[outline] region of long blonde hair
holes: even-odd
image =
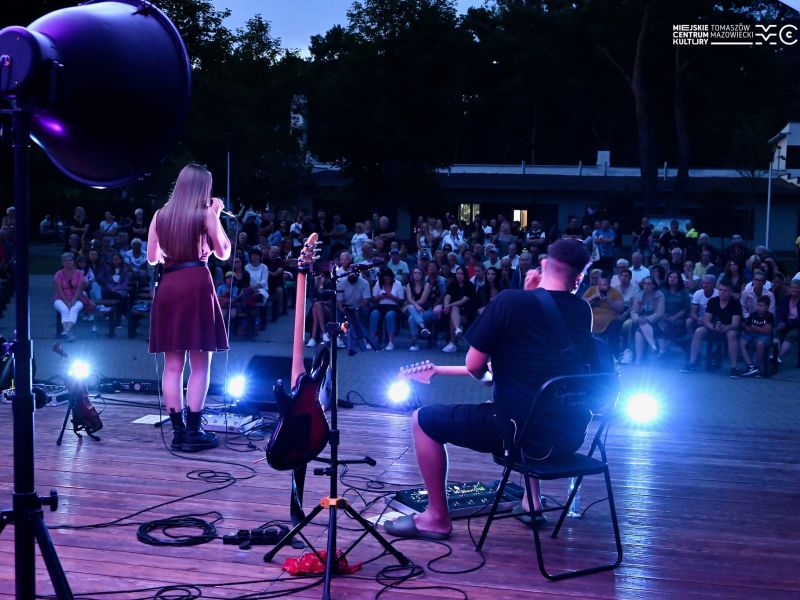
[[[205,167],[191,162],[181,170],[174,187],[171,197],[164,207],[158,211],[156,230],[161,248],[165,256],[174,260],[197,260],[199,253],[199,244],[201,236],[205,233],[205,220],[211,196],[212,184],[212,175]]]

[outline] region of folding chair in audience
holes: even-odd
[[[539,529],[534,526],[533,531],[539,570],[548,580],[555,581],[613,569],[621,563],[623,554],[618,522],[606,455],[605,440],[619,393],[619,379],[616,373],[554,377],[544,383],[538,392],[524,424],[518,431],[511,450],[506,457],[496,456],[494,460],[505,467],[495,499],[476,549],[481,551],[493,520],[517,516],[513,514],[496,515],[498,506],[512,471],[523,475],[528,498],[532,497],[531,479],[545,481],[575,478],[575,483],[564,506],[543,509],[544,512],[561,510],[560,516],[551,535],[553,539],[557,537],[584,476],[603,474],[617,554],[615,562],[578,570],[552,574],[545,569]],[[530,456],[525,450],[526,434],[541,413],[547,413],[548,418],[567,417],[582,411],[590,411],[599,424],[587,454],[577,451],[570,456],[551,459]],[[533,520],[537,514],[531,510],[530,515]],[[593,455],[599,450],[599,458]]]

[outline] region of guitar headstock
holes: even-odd
[[[425,384],[429,384],[433,376],[437,374],[437,366],[430,361],[427,360],[422,362],[409,364],[401,368],[399,372],[399,377],[402,379],[411,379],[419,383]]]
[[[319,259],[318,239],[318,235],[315,231],[305,240],[303,247],[297,260],[297,268],[301,270],[309,268],[318,257]]]

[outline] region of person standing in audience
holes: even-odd
[[[211,352],[228,350],[229,344],[224,320],[206,261],[212,253],[225,262],[230,256],[231,244],[219,217],[224,205],[220,199],[211,197],[212,175],[204,166],[193,163],[183,168],[177,179],[169,202],[154,215],[149,228],[147,252],[150,265],[164,264],[163,275],[156,290],[151,310],[149,348],[150,353],[164,353],[165,359],[162,385],[164,398],[173,428],[172,447],[189,453],[216,447],[218,442],[216,434],[202,430],[201,419],[210,378]],[[187,352],[191,368],[187,389],[187,408],[185,423],[183,416],[183,371]]]

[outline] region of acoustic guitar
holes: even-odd
[[[319,236],[313,232],[306,241],[297,262],[295,314],[291,380],[291,392],[286,392],[283,380],[278,380],[273,388],[280,415],[267,445],[266,456],[268,464],[277,470],[289,470],[303,467],[320,454],[327,444],[329,436],[329,427],[320,400],[320,395],[324,390],[330,358],[329,349],[324,345],[316,355],[310,373],[306,373],[303,361],[304,348],[306,284],[308,271],[313,263],[315,247]]]

